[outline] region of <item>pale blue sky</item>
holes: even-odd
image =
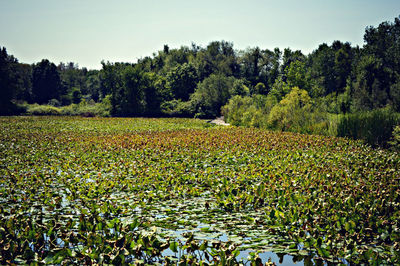
[[[334,40],[348,41],[355,45],[363,46],[363,36],[366,26],[375,26],[384,21],[393,21],[400,13],[400,0],[394,0],[301,0],[204,0],[200,1],[182,0],[63,0],[0,0],[0,46],[5,46],[8,51],[24,63],[34,63],[46,58],[55,63],[73,61],[83,67],[99,69],[101,60],[133,62],[140,58],[162,49],[164,44],[168,44],[171,48],[177,48],[183,45],[189,45],[193,42],[204,47],[212,40],[226,40],[234,43],[234,48],[238,50],[257,46],[263,49],[284,48],[288,47],[308,53],[317,48],[323,42],[330,43]]]

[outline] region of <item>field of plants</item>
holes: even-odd
[[[81,264],[156,264],[205,265],[209,264],[232,265],[240,263],[250,265],[268,264],[269,254],[277,254],[281,261],[300,262],[306,265],[329,263],[358,263],[400,264],[400,154],[371,148],[359,142],[338,138],[275,132],[251,128],[213,126],[201,120],[184,119],[26,117],[2,117],[0,121],[0,264],[72,263]]]

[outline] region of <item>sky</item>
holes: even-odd
[[[171,48],[178,48],[184,45],[189,46],[193,43],[205,47],[212,41],[228,41],[233,43],[235,49],[240,50],[257,46],[263,49],[285,48],[289,47],[293,50],[300,50],[307,55],[323,43],[331,44],[334,40],[347,41],[354,45],[363,45],[363,35],[367,26],[377,26],[384,21],[392,21],[400,15],[400,0],[236,0],[204,0],[200,1],[184,0],[57,0],[0,0],[0,46],[6,47],[7,51],[23,63],[36,63],[45,58],[57,64],[61,62],[72,62],[89,69],[101,69],[101,60],[113,62],[135,62],[139,59],[163,49],[165,43]]]

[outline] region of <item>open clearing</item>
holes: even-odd
[[[382,150],[372,149],[358,142],[335,138],[276,132],[256,129],[216,126],[201,120],[180,119],[21,117],[0,118],[0,264],[37,262],[54,263],[174,263],[178,260],[191,264],[204,262],[226,264],[239,262],[245,253],[254,262],[259,262],[257,252],[273,251],[278,254],[290,254],[293,261],[301,261],[305,264],[324,262],[383,263],[395,264],[400,262],[400,155]]]

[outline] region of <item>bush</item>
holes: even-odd
[[[311,134],[328,135],[336,136],[337,115],[329,115],[326,111],[325,107],[314,103],[306,91],[295,87],[278,103],[276,95],[270,94],[268,96],[260,95],[255,95],[248,97],[235,96],[230,99],[228,104],[222,108],[222,113],[228,123],[238,126],[248,126]]]
[[[194,115],[194,108],[191,103],[190,101],[186,101],[186,102],[179,99],[180,100],[173,99],[175,100],[167,101],[161,103],[160,108],[162,113],[169,116],[180,117],[189,117]]]
[[[311,99],[307,92],[296,87],[294,87],[289,94],[288,94],[276,105],[271,109],[268,120],[269,124],[274,128],[279,130],[306,133],[312,133],[308,132],[311,121]]]
[[[238,95],[236,95],[229,100],[228,104],[222,107],[222,112],[227,122],[233,125],[240,126],[250,126],[263,128],[267,127],[267,121],[268,113],[271,107],[270,106],[274,104],[275,100],[269,96],[259,95],[254,95],[251,97],[247,96],[243,97]]]
[[[400,122],[399,115],[395,113],[391,110],[387,108],[385,109],[381,109],[365,112],[361,112],[344,115],[339,120],[337,131],[337,135],[341,137],[349,137],[355,139],[360,139],[373,146],[380,146],[387,147],[388,143],[392,136],[393,129]]]
[[[243,115],[246,111],[248,109],[252,106],[252,98],[247,96],[246,97],[242,97],[242,96],[237,95],[233,97],[232,97],[226,105],[222,107],[221,111],[226,121],[232,125],[238,126],[243,125]]]
[[[93,100],[89,101],[83,100],[78,104],[72,104],[65,106],[61,107],[57,107],[49,105],[41,105],[35,104],[31,105],[27,105],[27,109],[26,113],[29,115],[54,115],[75,116],[79,116],[90,117],[99,116],[106,117],[110,116],[111,105],[109,96],[106,96],[102,102],[96,103]]]
[[[53,106],[47,105],[42,105],[34,104],[32,105],[28,105],[27,112],[27,114],[32,115],[42,116],[49,115],[61,115],[61,110],[58,108]]]
[[[78,104],[71,104],[67,106],[62,107],[61,109],[61,113],[62,115],[73,116],[77,116],[92,117],[97,116],[106,117],[110,116],[111,105],[109,96],[106,96],[103,100],[103,101],[99,103],[95,103],[93,100],[89,101],[83,100]]]
[[[392,138],[389,142],[390,147],[391,145],[392,150],[400,151],[400,125],[399,125],[395,127],[392,134]]]
[[[49,99],[48,105],[56,107],[60,107],[61,106],[60,102],[56,99],[51,99],[50,101]]]

